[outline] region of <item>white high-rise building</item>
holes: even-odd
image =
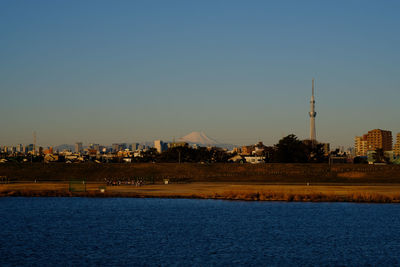
[[[82,153],[83,149],[83,145],[82,142],[78,142],[76,143],[75,144],[75,153]]]
[[[355,139],[355,155],[358,156],[367,156],[368,146],[367,140],[366,136],[356,136]]]
[[[400,133],[398,133],[396,137],[396,143],[394,147],[394,152],[395,156],[400,156]]]
[[[22,144],[18,144],[17,147],[16,151],[20,153],[23,153],[23,145]]]
[[[312,94],[310,104],[310,110],[309,114],[310,118],[310,140],[313,142],[317,141],[316,140],[316,133],[315,120],[316,114],[315,110],[315,106],[314,87],[314,77],[312,80]]]
[[[163,146],[164,146],[162,141],[160,140],[155,140],[154,143],[154,148],[156,149],[158,153],[162,153],[163,151]]]

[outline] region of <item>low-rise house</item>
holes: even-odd
[[[262,156],[246,156],[245,159],[247,163],[256,164],[261,163],[265,163],[265,161],[266,157]]]
[[[50,154],[46,154],[44,157],[44,161],[45,163],[56,162],[59,160],[59,156],[58,155]]]

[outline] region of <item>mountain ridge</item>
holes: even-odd
[[[178,139],[178,140],[182,142],[186,142],[190,144],[204,145],[206,146],[215,145],[219,143],[218,141],[214,139],[209,137],[203,132],[192,132]]]

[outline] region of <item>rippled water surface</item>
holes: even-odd
[[[53,265],[68,265],[72,266],[93,265],[182,265],[186,266],[233,265],[335,265],[359,266],[363,265],[400,266],[400,205],[353,204],[343,203],[300,203],[217,201],[213,200],[161,199],[139,199],[117,198],[103,199],[81,198],[0,198],[0,265],[34,265],[38,266]]]

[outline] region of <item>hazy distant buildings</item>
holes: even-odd
[[[135,151],[139,150],[139,143],[132,143],[129,148],[131,151]]]
[[[154,147],[157,151],[158,153],[162,153],[164,151],[168,149],[168,143],[164,143],[163,141],[159,140],[155,140],[154,143]]]
[[[88,147],[88,149],[99,151],[100,151],[100,144],[92,143],[90,143]]]
[[[112,146],[112,152],[115,153],[119,151],[119,144],[117,143],[113,143]]]
[[[137,150],[144,150],[146,147],[144,144],[139,144]]]
[[[93,149],[97,151],[99,154],[100,152],[100,145],[98,144],[93,144]]]
[[[79,142],[75,143],[75,152],[78,153],[82,153],[83,151],[83,146],[82,142]]]
[[[88,155],[91,157],[96,157],[96,155],[97,155],[99,151],[95,149],[90,149],[89,147],[88,151]]]
[[[44,155],[49,154],[53,154],[53,147],[49,146],[51,147],[47,147],[49,148],[43,150],[43,154],[46,154]]]
[[[163,152],[162,151],[162,141],[160,140],[155,140],[154,143],[154,147],[157,151],[159,153]]]
[[[27,147],[27,153],[32,152],[33,154],[34,148],[34,144],[29,144]]]
[[[113,143],[112,146],[112,152],[115,153],[128,149],[130,149],[130,145],[129,147],[127,143]]]
[[[22,144],[18,144],[16,148],[16,151],[19,153],[24,153],[24,146]]]

